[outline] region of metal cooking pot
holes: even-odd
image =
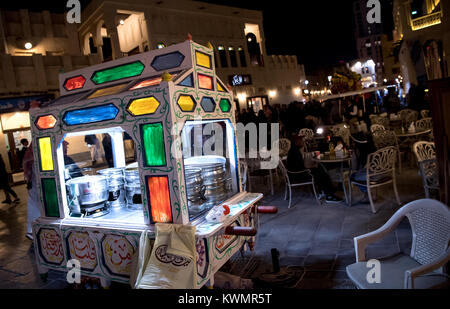
[[[80,205],[83,206],[98,204],[107,201],[109,196],[107,178],[106,176],[95,175],[97,176],[85,176],[72,179],[67,182],[66,185],[69,191],[69,195],[73,198],[77,198]]]

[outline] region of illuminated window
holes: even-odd
[[[235,49],[233,47],[229,47],[228,50],[230,58],[231,66],[232,67],[236,67],[238,66],[237,61],[237,57]]]
[[[167,46],[163,43],[161,42],[157,44],[157,49],[161,49],[166,47]]]
[[[218,48],[219,54],[220,63],[221,67],[225,68],[228,67],[228,63],[227,59],[226,52],[225,48],[223,46],[219,46]]]

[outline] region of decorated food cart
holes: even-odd
[[[32,125],[35,178],[42,214],[33,224],[34,245],[39,272],[44,276],[50,269],[68,272],[67,262],[74,259],[79,261],[82,275],[98,278],[105,287],[113,281],[129,283],[133,259],[139,251],[139,240],[143,231],[148,231],[155,237],[155,223],[169,223],[196,226],[196,288],[213,282],[214,275],[227,260],[240,249],[252,247],[255,233],[239,234],[239,227],[254,228],[258,213],[257,203],[263,195],[242,191],[235,125],[235,109],[232,93],[216,75],[213,50],[188,40],[182,43],[59,75],[61,97],[43,106],[29,110]],[[110,165],[97,167],[81,159],[86,135],[102,141],[105,154],[112,152]],[[205,127],[209,124],[223,129],[223,153],[205,155]],[[229,210],[224,222],[209,222],[204,217],[213,206],[225,204]]]

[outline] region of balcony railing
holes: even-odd
[[[418,18],[412,20],[412,30],[415,31],[422,29],[442,23],[441,22],[441,11],[434,13]]]

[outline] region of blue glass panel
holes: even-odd
[[[183,81],[178,84],[178,85],[188,87],[192,87],[192,88],[194,87],[193,76],[191,73],[190,75],[183,80]]]
[[[208,97],[204,97],[201,102],[201,105],[204,111],[207,112],[214,112],[216,105],[215,101],[212,98]]]
[[[112,104],[97,106],[95,107],[76,110],[68,111],[63,118],[63,120],[68,126],[76,125],[92,123],[115,119],[119,111],[117,107]]]
[[[166,70],[178,67],[181,65],[185,57],[184,55],[177,51],[172,53],[167,54],[158,56],[155,57],[151,65],[155,70],[159,71]]]

